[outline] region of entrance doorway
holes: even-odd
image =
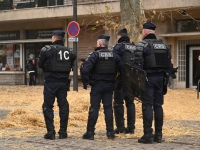
[[[199,65],[198,57],[200,54],[200,48],[199,46],[197,47],[190,47],[190,51],[189,64],[189,88],[196,88],[197,86],[198,81],[195,77],[196,71],[197,73],[198,63]]]
[[[28,43],[26,44],[25,45],[25,63],[26,63],[30,60],[31,60],[35,63],[37,72],[36,85],[43,85],[44,83],[44,75],[42,69],[38,67],[38,61],[41,48],[45,46],[45,45],[49,45],[53,43]],[[26,75],[25,80],[26,84],[30,83],[29,82],[29,77],[30,76]],[[27,70],[26,73],[27,75]]]

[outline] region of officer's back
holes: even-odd
[[[69,105],[67,99],[66,100],[67,94],[67,90],[69,90],[70,80],[68,79],[70,71],[71,71],[74,61],[76,57],[75,56],[69,48],[65,47],[64,46],[64,41],[63,41],[65,33],[63,30],[55,30],[53,31],[52,40],[52,45],[47,45],[41,49],[41,51],[39,57],[39,67],[43,69],[44,73],[45,80],[44,87],[44,102],[42,106],[45,121],[47,130],[47,132],[44,136],[45,139],[51,139],[51,140],[55,139],[55,129],[54,122],[53,105],[55,101],[56,97],[59,108],[60,124],[60,128],[58,133],[59,135],[59,139],[67,138],[68,137],[67,132],[67,128],[69,112]]]
[[[69,76],[69,74],[73,65],[73,63],[76,57],[69,48],[65,47],[64,46],[63,40],[59,39],[59,37],[62,38],[63,38],[65,33],[59,30],[55,30],[54,32],[53,30],[53,35],[57,35],[57,37],[58,39],[54,39],[54,36],[52,36],[52,45],[47,45],[41,49],[40,55],[39,58],[39,67],[42,68],[45,73],[44,75],[45,79],[45,81],[50,81],[67,80]]]
[[[95,49],[95,52],[90,53],[90,54],[86,60],[82,69],[82,73],[84,77],[88,83],[94,81],[110,81],[114,82],[115,80],[115,75],[118,68],[119,70],[122,66],[122,62],[119,56],[112,52],[107,49],[109,48],[99,45],[100,46]],[[98,37],[101,38],[106,38],[104,37]]]
[[[86,83],[90,84],[92,86],[90,94],[90,106],[88,120],[87,128],[87,132],[83,135],[83,139],[87,139],[94,140],[94,133],[95,127],[98,117],[98,112],[100,108],[100,103],[102,102],[103,103],[105,118],[107,134],[108,139],[112,139],[115,138],[113,130],[113,119],[112,104],[113,84],[115,80],[115,76],[117,68],[122,66],[122,62],[118,55],[115,54],[107,49],[108,43],[110,36],[104,35],[100,35],[98,38],[97,43],[97,47],[94,52],[90,54],[83,65],[81,72],[83,78],[85,79]]]

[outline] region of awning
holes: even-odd
[[[46,39],[27,39],[13,40],[8,40],[0,41],[0,44],[8,44],[13,43],[11,44],[20,43],[37,43],[41,42],[39,43],[44,42],[50,42],[53,40],[50,38]]]
[[[190,36],[199,36],[200,34],[200,32],[183,32],[181,33],[172,33],[164,34],[160,34],[157,36],[164,37],[177,37]]]

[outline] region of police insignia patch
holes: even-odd
[[[166,48],[165,44],[153,44],[154,49],[166,49]]]
[[[111,52],[99,52],[99,57],[104,57],[108,58],[109,57],[113,57],[113,53]]]
[[[126,44],[125,46],[125,50],[126,49],[131,51],[136,50],[136,46],[131,44]]]

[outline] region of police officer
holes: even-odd
[[[121,80],[123,80],[122,73],[122,71],[117,77],[115,84],[117,85],[114,86],[116,87],[114,91],[114,108],[115,120],[117,128],[115,131],[116,134],[123,133],[129,133],[133,134],[134,133],[135,125],[135,110],[134,97],[127,96],[121,88],[118,84],[120,84]],[[113,53],[115,53],[119,55],[122,59],[124,64],[126,60],[123,60],[125,53],[124,43],[129,43],[130,45],[130,39],[127,34],[127,30],[128,29],[124,28],[120,30],[117,35],[118,44],[116,44],[113,48]],[[124,108],[123,103],[124,105],[124,100],[125,100],[127,111],[127,128],[125,128],[124,121]],[[119,90],[118,88],[119,86]]]
[[[59,139],[67,138],[67,128],[69,112],[69,105],[67,99],[66,100],[67,95],[67,91],[69,87],[69,74],[73,65],[74,61],[76,57],[69,48],[65,47],[63,41],[65,33],[63,30],[55,30],[51,33],[53,33],[52,38],[52,45],[46,45],[46,46],[42,48],[39,57],[39,67],[43,69],[45,81],[43,95],[44,93],[44,102],[42,106],[45,121],[47,130],[47,134],[44,135],[44,138],[54,140],[55,138],[54,115],[53,109],[53,105],[55,101],[56,96],[59,108],[60,124],[59,135]]]
[[[108,139],[113,139],[115,138],[113,128],[113,116],[112,103],[113,85],[115,80],[116,70],[118,67],[122,67],[122,62],[120,58],[115,54],[108,50],[108,43],[110,36],[102,34],[104,35],[98,35],[97,46],[97,47],[94,52],[90,54],[83,65],[81,72],[83,77],[90,86],[91,84],[90,101],[90,105],[88,118],[87,129],[86,133],[83,135],[83,139],[95,140],[94,139],[94,132],[96,123],[98,118],[98,113],[100,108],[100,104],[102,100],[104,110],[105,118],[107,134]]]
[[[144,135],[139,139],[138,140],[139,143],[152,143],[154,142],[161,143],[162,139],[163,116],[163,110],[162,106],[164,101],[163,90],[165,86],[164,87],[165,72],[170,73],[171,69],[171,56],[169,50],[169,49],[166,44],[161,41],[163,40],[157,40],[156,36],[155,35],[155,30],[156,26],[152,23],[148,22],[144,24],[143,25],[143,32],[142,30],[143,39],[142,41],[138,43],[136,53],[136,59],[135,63],[136,67],[137,67],[146,71],[147,75],[147,79],[145,87],[145,91],[146,97],[142,104],[143,124],[143,129]],[[155,135],[153,135],[152,123],[153,117],[154,115]]]

